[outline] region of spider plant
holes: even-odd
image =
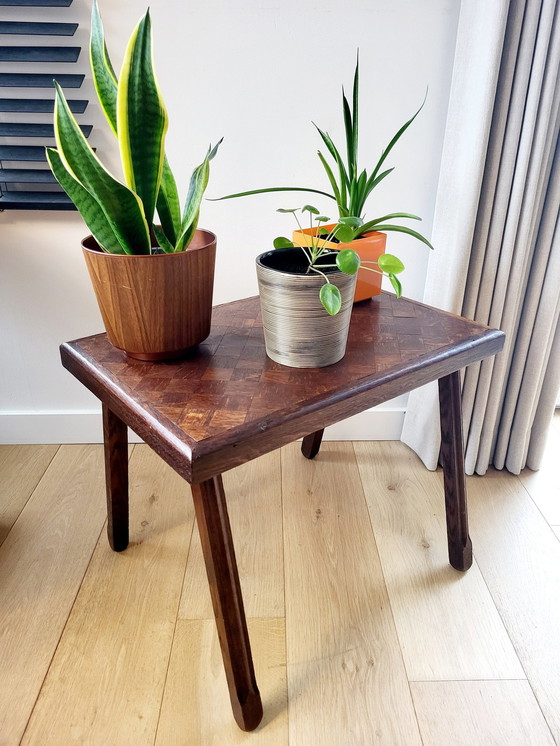
[[[314,124],[330,157],[331,163],[320,149],[317,154],[326,173],[332,192],[305,187],[271,187],[253,190],[227,195],[219,199],[227,199],[263,193],[285,191],[300,191],[316,193],[330,198],[336,201],[340,217],[356,216],[361,218],[362,223],[353,229],[352,237],[356,238],[369,231],[392,231],[406,233],[433,248],[429,241],[418,232],[406,226],[386,222],[396,219],[422,220],[419,216],[403,212],[396,212],[365,221],[365,205],[373,190],[393,171],[394,167],[382,170],[389,155],[402,136],[416,118],[424,106],[425,100],[415,114],[398,130],[384,150],[370,173],[365,168],[360,171],[358,166],[359,116],[359,59],[357,59],[353,82],[352,103],[351,107],[343,87],[342,98],[346,152],[344,157],[328,133]]]
[[[396,275],[404,270],[404,265],[397,257],[389,254],[382,254],[377,261],[378,269],[366,266],[370,262],[363,262],[357,252],[350,248],[339,250],[333,250],[331,241],[336,240],[343,244],[351,241],[355,231],[364,224],[360,217],[352,216],[340,217],[337,223],[328,231],[321,225],[329,222],[330,218],[321,215],[318,209],[311,205],[305,205],[300,212],[309,214],[310,246],[295,243],[286,237],[277,237],[273,243],[275,249],[298,247],[303,251],[308,262],[308,272],[314,272],[323,276],[325,283],[321,288],[319,294],[322,305],[330,315],[335,315],[341,310],[342,300],[339,288],[330,281],[327,274],[321,270],[328,268],[336,268],[346,274],[355,275],[361,267],[389,277],[398,298],[401,294],[401,285]],[[292,213],[301,232],[303,228],[297,214],[300,208],[278,208],[278,213]],[[319,264],[319,260],[331,255],[335,263],[328,264],[323,261]]]
[[[88,143],[70,110],[61,87],[54,80],[55,90],[54,122],[56,149],[47,147],[47,159],[56,178],[74,203],[101,248],[108,253],[127,254],[173,253],[186,250],[197,228],[200,205],[209,177],[209,165],[221,142],[209,148],[201,164],[193,170],[184,207],[181,213],[176,182],[164,152],[164,144],[168,123],[168,117],[153,67],[152,34],[150,14],[147,10],[130,37],[118,81],[110,60],[105,42],[103,27],[96,0],[92,8],[90,58],[94,83],[101,107],[118,142],[124,176],[124,183],[111,174],[102,164]],[[153,224],[156,208],[162,228]],[[152,232],[161,248],[152,249]]]

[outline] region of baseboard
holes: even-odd
[[[12,412],[0,414],[0,444],[21,444],[98,443],[102,441],[101,411],[89,410],[74,412]],[[326,429],[325,440],[400,440],[405,408],[390,408],[384,409],[380,407],[366,411]],[[130,442],[141,442],[137,435],[129,431]]]

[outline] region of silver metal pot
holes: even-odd
[[[344,357],[353,303],[356,275],[347,275],[337,270],[327,270],[329,281],[338,287],[342,296],[342,307],[338,315],[330,316],[323,307],[319,297],[319,291],[325,281],[321,274],[287,271],[280,268],[284,262],[289,263],[291,257],[301,257],[301,248],[289,248],[265,252],[256,258],[257,275],[267,355],[273,360],[286,366],[300,368],[323,367],[336,363]],[[333,264],[332,256],[327,260]]]

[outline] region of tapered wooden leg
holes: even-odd
[[[237,567],[222,478],[218,476],[192,486],[193,498],[220,643],[234,717],[240,728],[245,731],[254,730],[261,721],[263,712],[260,694],[256,682]]]
[[[441,460],[443,469],[449,557],[450,564],[457,570],[466,571],[472,564],[472,545],[468,530],[468,519],[463,444],[460,373],[456,372],[439,379],[440,416],[442,441],[441,448]]]
[[[109,543],[113,551],[122,551],[128,546],[129,540],[128,468],[128,448],[127,425],[103,403],[103,424],[107,507],[108,521],[107,528]]]
[[[324,428],[308,435],[303,438],[301,449],[303,455],[308,459],[313,459],[319,452],[324,432]]]

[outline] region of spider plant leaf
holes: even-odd
[[[143,204],[146,220],[151,228],[163,169],[165,133],[167,129],[168,119],[162,96],[155,77],[153,66],[151,20],[148,10],[133,32],[126,50],[117,91],[117,125],[122,164],[126,182],[139,196]]]
[[[274,249],[291,248],[295,246],[292,241],[286,237],[281,236],[274,239],[273,243]]]
[[[353,88],[353,99],[352,122],[352,137],[354,149],[354,161],[357,165],[358,155],[358,110],[359,88],[359,52],[357,52],[356,66],[354,75]]]
[[[355,177],[357,166],[354,156],[355,150],[355,145],[353,141],[353,130],[352,117],[349,104],[343,89],[342,95],[343,103],[343,109],[345,134],[347,153],[347,169],[348,175],[351,180]]]
[[[113,229],[116,236],[126,253],[150,254],[149,228],[145,219],[142,204],[138,196],[126,186],[113,177],[103,166],[89,145],[69,108],[61,88],[55,80],[56,93],[54,115],[54,127],[58,153],[64,166],[75,179],[98,201]]]
[[[165,253],[173,253],[175,250],[174,244],[170,241],[162,228],[158,226],[154,225],[153,230],[159,246]]]
[[[322,195],[331,199],[335,199],[333,195],[323,191],[309,188],[297,187],[271,187],[253,190],[252,190],[226,195],[219,198],[209,199],[209,201],[218,201],[259,194],[277,192],[288,192],[297,191]]]
[[[376,186],[394,170],[394,167],[392,167],[378,175],[375,175],[375,173],[372,173],[367,182],[366,187],[366,199]]]
[[[398,297],[399,299],[402,295],[402,286],[399,279],[393,274],[389,274],[389,279],[395,291],[397,299]]]
[[[416,118],[424,106],[427,98],[427,90],[424,99],[420,107],[417,111],[397,132],[393,137],[383,152],[372,174],[372,178],[375,179],[381,167],[389,154],[395,145],[404,133]]]
[[[378,258],[377,262],[380,269],[388,274],[399,274],[405,269],[404,265],[401,260],[397,257],[391,254],[383,254]]]
[[[429,242],[426,238],[416,231],[407,227],[390,224],[375,224],[375,231],[396,232],[401,232],[409,235],[415,238],[425,244],[431,249],[434,249],[433,245]]]
[[[92,7],[90,44],[89,49],[91,66],[94,85],[103,111],[114,134],[117,135],[117,78],[110,60],[105,42],[103,25],[96,0],[94,0]]]
[[[317,154],[323,166],[328,178],[332,188],[334,197],[338,204],[340,201],[340,191],[337,183],[331,168],[320,151],[317,151]]]
[[[76,206],[89,229],[99,245],[108,253],[119,254],[124,254],[125,252],[113,230],[110,223],[96,198],[87,191],[66,169],[57,150],[50,148],[46,148],[46,156],[50,167],[55,177]]]
[[[337,253],[335,261],[338,268],[339,269],[346,274],[352,275],[356,274],[360,267],[360,259],[358,254],[353,249],[343,249]]]
[[[367,173],[364,169],[357,180],[355,186],[353,194],[353,202],[351,203],[350,210],[353,215],[360,215],[363,211],[367,195],[366,196],[367,180]]]
[[[412,219],[420,221],[422,220],[420,217],[413,214],[405,213],[391,213],[383,216],[372,220],[367,222],[368,229],[373,228],[376,224],[384,222],[391,219],[403,218]]]
[[[320,129],[317,125],[314,125],[319,133],[329,151],[335,160],[339,168],[341,184],[341,189],[343,182],[348,189],[350,182],[349,172],[347,172],[344,162],[339,152],[334,143],[328,134]]]
[[[175,179],[166,156],[164,156],[163,168],[161,181],[156,203],[157,212],[162,225],[163,231],[174,246],[180,232],[181,222],[181,214],[178,193]]]
[[[323,306],[329,315],[335,315],[340,311],[342,304],[342,300],[340,290],[336,286],[331,283],[327,283],[321,287],[320,294],[320,300]]]
[[[175,250],[182,251],[186,249],[192,239],[197,226],[191,227],[197,222],[203,195],[208,183],[210,170],[210,160],[214,157],[223,138],[214,147],[210,146],[206,155],[202,163],[194,169],[191,178],[182,216],[180,233]]]

